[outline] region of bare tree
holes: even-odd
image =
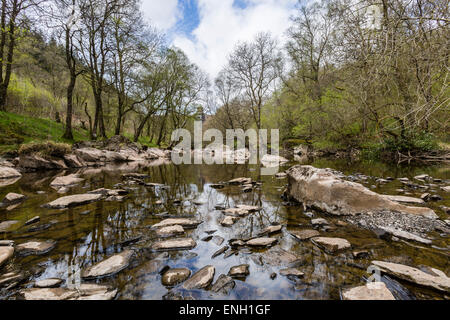
[[[276,42],[269,33],[260,33],[255,38],[253,42],[244,42],[237,45],[233,52],[229,57],[229,68],[232,78],[240,88],[242,93],[251,104],[251,111],[257,127],[259,130],[261,127],[261,109],[266,98],[270,95],[272,87],[279,76],[279,72],[282,61],[281,55],[278,50]]]

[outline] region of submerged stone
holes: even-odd
[[[8,220],[10,221],[5,221],[0,223],[0,233],[5,232],[9,232],[11,229],[11,227],[19,223],[19,221],[13,220]]]
[[[299,278],[304,276],[304,273],[294,268],[286,268],[288,269],[284,269],[280,270],[280,275],[286,276],[289,277],[294,277]]]
[[[265,237],[267,238],[258,238],[252,239],[246,242],[247,245],[250,246],[270,246],[276,243],[277,241],[277,239],[273,238],[269,238]]]
[[[270,249],[262,254],[261,255],[262,262],[274,266],[289,266],[293,264],[300,259],[297,256],[292,253],[280,248],[276,247]]]
[[[53,180],[50,185],[52,187],[64,187],[76,185],[85,180],[86,179],[79,178],[79,176],[75,174],[73,174],[66,176],[58,177]]]
[[[302,230],[296,231],[298,230],[290,231],[288,232],[296,239],[300,241],[308,240],[308,239],[319,236],[321,234],[316,230],[312,230],[304,229],[306,230]]]
[[[216,293],[219,293],[227,295],[235,286],[235,281],[229,276],[222,274],[221,274],[213,285],[212,284],[211,291],[212,291]]]
[[[48,253],[50,251],[56,246],[56,242],[51,240],[43,241],[39,241],[35,240],[37,241],[32,241],[21,244],[16,246],[16,249],[19,254],[24,256],[31,255],[40,255]]]

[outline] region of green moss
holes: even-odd
[[[64,143],[57,143],[50,141],[45,142],[33,142],[21,145],[18,151],[19,155],[24,155],[35,154],[37,153],[45,157],[61,157],[71,152],[71,145]]]
[[[89,139],[88,131],[78,128],[73,129],[74,140],[72,141],[62,138],[64,131],[63,125],[49,119],[42,119],[19,115],[7,112],[0,112],[0,153],[3,153],[13,151],[17,151],[22,144],[26,144],[34,142],[44,142],[49,141],[72,144],[73,142],[87,140]]]

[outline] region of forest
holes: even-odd
[[[438,150],[449,150],[449,22],[447,1],[415,0],[370,1],[330,0],[299,2],[283,43],[268,31],[257,34],[252,41],[237,43],[216,79],[212,79],[202,70],[202,66],[193,64],[184,52],[168,43],[167,36],[145,20],[138,0],[3,0],[1,10],[0,61],[0,142],[8,152],[23,143],[38,140],[64,141],[105,139],[114,135],[123,135],[142,145],[172,147],[171,132],[177,128],[192,129],[193,120],[203,119],[206,128],[216,128],[221,130],[258,128],[279,129],[283,147],[302,144],[313,150],[359,150],[369,156],[378,157],[379,153],[421,155]],[[26,133],[26,127],[33,126],[35,119],[51,119],[59,129],[44,134]],[[24,116],[13,123],[14,130],[8,125],[13,117]]]

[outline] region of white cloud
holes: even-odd
[[[161,30],[166,31],[174,27],[181,15],[180,9],[177,0],[142,0],[142,9],[146,18],[150,20],[151,24]]]
[[[191,38],[180,34],[176,34],[173,39],[173,44],[183,50],[191,60],[207,72],[213,78],[217,75],[220,70],[226,63],[227,56],[231,52],[238,41],[247,41],[253,39],[258,32],[265,31],[269,31],[283,43],[284,34],[290,23],[290,17],[293,13],[294,7],[297,2],[296,0],[245,0],[247,5],[244,9],[234,6],[233,8],[233,0],[198,0],[198,5],[200,18],[200,22],[198,26],[192,33]]]

